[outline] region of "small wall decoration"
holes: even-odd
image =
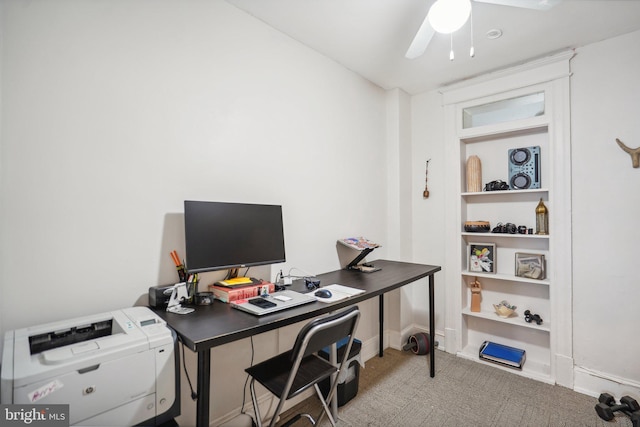
[[[545,262],[545,256],[542,254],[520,253],[515,253],[515,276],[541,280],[545,279],[546,275]]]
[[[426,161],[425,174],[425,189],[423,193],[423,198],[425,198],[425,199],[429,197],[428,184],[428,169],[429,163],[431,159],[430,159]]]
[[[628,147],[622,142],[618,139],[616,137],[616,141],[622,150],[630,154],[632,161],[633,168],[639,168],[640,166],[640,147],[636,148],[637,149],[632,149]]]
[[[469,259],[468,270],[472,272],[495,273],[496,271],[496,245],[492,243],[469,243]]]
[[[481,312],[481,285],[476,276],[473,281],[469,283],[471,290],[471,295],[470,312]]]

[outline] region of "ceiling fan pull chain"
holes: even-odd
[[[471,7],[470,14],[470,27],[471,39],[470,56],[472,59],[475,55],[474,42],[473,21],[473,7]]]

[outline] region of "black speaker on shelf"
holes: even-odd
[[[509,149],[508,153],[509,173],[509,187],[511,190],[532,189],[540,188],[541,183],[540,176],[540,146]]]

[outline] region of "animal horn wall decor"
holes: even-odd
[[[633,149],[632,149],[628,147],[622,142],[618,139],[616,137],[616,141],[622,150],[630,154],[632,160],[633,168],[639,168],[640,166],[640,147]]]

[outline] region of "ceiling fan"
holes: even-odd
[[[419,29],[405,55],[407,59],[414,59],[422,55],[425,51],[436,31],[447,35],[462,27],[469,17],[471,10],[471,0],[437,0],[431,7],[428,13]],[[545,11],[550,9],[563,0],[472,0],[475,2],[530,9]]]

